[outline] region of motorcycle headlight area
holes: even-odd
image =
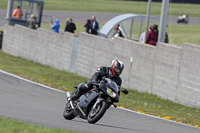
[[[109,88],[107,88],[107,91],[108,95],[112,97],[113,98],[115,98],[117,96],[115,92],[114,92]]]

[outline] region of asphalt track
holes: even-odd
[[[45,23],[50,23],[52,17],[53,19],[57,18],[61,21],[59,22],[65,22],[66,18],[71,17],[72,17],[74,22],[86,22],[87,19],[91,19],[92,15],[96,15],[98,23],[99,22],[106,22],[112,18],[121,14],[113,13],[97,13],[85,12],[81,12],[63,11],[44,11],[43,13],[42,22]],[[3,27],[6,23],[6,10],[4,9],[0,9],[0,27]],[[176,24],[178,16],[176,17],[174,16],[170,17],[169,15],[167,22],[169,24]],[[155,15],[153,19],[150,19],[150,23],[160,24],[160,17]],[[200,18],[190,18],[189,23],[190,24],[200,24]],[[135,22],[140,22],[140,20],[136,20]],[[144,22],[145,24],[145,20],[144,18]]]
[[[66,96],[64,92],[42,85],[21,78],[11,74],[5,72],[0,69],[0,116],[8,117],[14,119],[28,123],[33,124],[38,124],[47,127],[55,128],[68,129],[79,131],[93,132],[98,133],[199,133],[200,129],[198,128],[162,119],[157,118],[152,116],[137,113],[133,111],[121,109],[112,107],[108,110],[100,121],[95,124],[90,124],[85,120],[78,118],[73,119],[75,120],[65,120],[62,115],[66,100]]]

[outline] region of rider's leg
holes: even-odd
[[[91,85],[89,81],[87,83],[83,83],[79,84],[78,88],[77,89],[77,93],[73,95],[72,95],[71,99],[73,100],[77,99],[83,94],[89,91],[91,87]],[[88,87],[88,85],[89,85],[89,86]]]

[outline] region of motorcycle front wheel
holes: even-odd
[[[73,109],[68,109],[68,106],[66,106],[63,113],[63,117],[68,120],[71,120],[75,118],[76,117],[73,112]]]
[[[92,124],[96,123],[99,119],[100,120],[108,108],[110,106],[104,101],[103,101],[99,104],[94,108],[93,107],[88,116],[88,122]]]

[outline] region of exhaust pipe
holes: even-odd
[[[71,96],[70,92],[69,91],[66,93],[67,97],[68,98],[72,97]]]
[[[74,108],[71,98],[71,93],[68,91],[67,93],[66,91],[67,99],[69,102],[73,110]]]

